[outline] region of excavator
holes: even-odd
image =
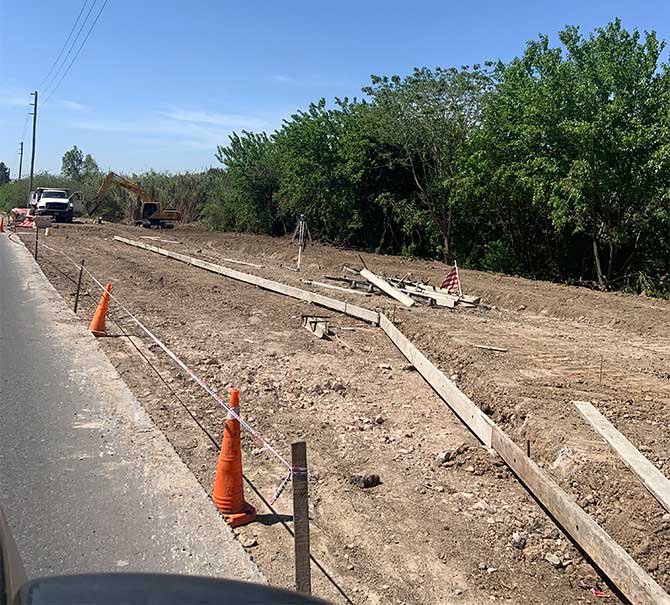
[[[163,229],[170,229],[175,227],[174,222],[182,220],[181,214],[178,210],[170,209],[162,209],[160,203],[155,201],[147,191],[132,181],[113,172],[109,172],[103,181],[92,203],[85,206],[89,216],[93,216],[101,204],[106,194],[112,185],[116,184],[137,196],[138,203],[134,209],[133,216],[135,225],[147,228],[155,227]]]

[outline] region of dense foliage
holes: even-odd
[[[463,265],[553,279],[591,281],[600,287],[640,287],[658,294],[668,287],[665,276],[670,267],[670,73],[660,57],[666,45],[652,33],[627,32],[617,20],[585,37],[573,26],[559,33],[560,45],[553,48],[545,35],[527,44],[524,55],[509,62],[448,69],[417,69],[409,77],[373,77],[363,100],[337,100],[332,108],[322,100],[291,116],[273,135],[245,133],[233,136],[229,145],[220,147],[217,156],[227,169],[222,195],[207,206],[206,215],[216,227],[277,233],[290,232],[299,214],[305,213],[313,233],[334,242],[377,250],[460,259]]]
[[[180,208],[186,221],[203,220],[210,228],[249,231],[278,235],[292,232],[299,214],[305,214],[313,235],[334,243],[384,252],[459,259],[462,266],[568,281],[584,281],[602,288],[638,288],[652,294],[668,293],[667,273],[670,269],[670,71],[661,58],[666,44],[651,33],[628,32],[617,20],[585,37],[573,26],[559,32],[559,46],[552,46],[546,35],[527,43],[523,55],[505,64],[499,62],[458,68],[417,69],[407,77],[373,77],[361,100],[337,99],[330,105],[323,99],[287,118],[275,133],[237,132],[215,153],[223,168],[202,173],[126,175],[164,204]],[[61,177],[92,200],[103,176],[92,158],[75,147],[64,155]],[[133,201],[126,192],[112,188],[102,208],[107,217],[127,219]],[[0,205],[20,205],[27,196],[25,181],[0,186]]]
[[[203,173],[188,173],[174,174],[151,171],[145,173],[124,175],[143,188],[166,208],[175,208],[180,209],[184,222],[193,222],[200,219],[204,208],[214,197],[221,198],[221,182],[224,176],[223,170],[213,169]],[[96,195],[105,175],[98,171],[82,171],[76,179],[44,172],[36,174],[34,180],[34,187],[69,188],[70,192],[81,191],[88,206],[93,208]],[[104,197],[95,215],[116,221],[131,221],[134,206],[138,204],[137,197],[118,187],[112,187]],[[14,207],[25,207],[28,199],[28,178],[23,178],[9,183],[0,187],[0,211],[7,211]]]
[[[0,185],[2,185],[10,182],[10,169],[3,163],[5,162],[0,162]]]

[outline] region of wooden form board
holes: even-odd
[[[366,269],[360,270],[360,275],[375,286],[405,306],[410,307],[414,305],[415,301],[410,297],[393,286],[383,279]]]
[[[385,315],[380,314],[380,327],[406,358],[454,412],[485,446],[491,448],[491,435],[494,422],[485,414],[450,380],[417,348],[410,341]]]
[[[459,300],[457,297],[446,294],[439,293],[410,285],[406,285],[402,287],[405,292],[417,294],[434,300],[437,305],[454,309]]]
[[[182,254],[140,242],[121,237],[115,236],[115,240],[165,256],[236,280],[255,285],[264,289],[286,295],[290,297],[331,309],[376,325],[379,323],[379,316],[377,312],[311,292],[250,274],[245,273],[204,261]]]
[[[670,480],[654,465],[589,402],[583,401],[574,401],[575,406],[584,418],[601,436],[619,456],[628,467],[640,480],[645,487],[669,513],[670,511]]]
[[[358,295],[369,296],[369,292],[365,292],[352,288],[345,288],[322,282],[310,280],[305,280],[305,283],[315,286],[328,289],[340,291],[348,294],[351,293]]]
[[[491,445],[527,488],[543,505],[561,525],[564,529],[633,604],[640,605],[670,605],[670,597],[654,580],[648,573],[585,512],[578,506],[574,500],[518,447],[499,427],[494,426]]]
[[[643,568],[638,565],[627,552],[602,529],[594,519],[581,509],[571,497],[523,452],[510,438],[411,343],[385,315],[380,314],[380,327],[421,375],[483,444],[496,451],[526,487],[605,574],[610,578],[632,603],[642,605],[662,604],[670,605],[670,597]]]
[[[509,437],[412,344],[410,340],[384,315],[289,286],[195,259],[190,257],[124,238],[115,235],[115,240],[163,255],[201,268],[332,309],[380,326],[388,337],[435,391],[484,445],[496,451],[529,491],[560,524],[571,537],[634,605],[670,605],[670,596],[587,513],[582,510],[570,496],[523,452]]]

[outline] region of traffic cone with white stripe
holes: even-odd
[[[104,290],[94,315],[89,326],[89,330],[95,337],[107,336],[105,320],[109,305],[110,295],[112,284],[107,284]]]
[[[222,513],[229,526],[233,528],[254,521],[256,517],[256,509],[245,501],[243,489],[240,422],[229,413],[225,426],[212,497],[215,504]],[[229,407],[239,415],[239,389],[233,389],[230,396]]]

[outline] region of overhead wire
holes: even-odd
[[[46,94],[58,77],[63,67],[67,61],[75,47],[84,28],[96,4],[97,0],[93,0],[93,2],[90,6],[87,13],[80,26],[63,60],[53,75],[47,82],[42,93]]]
[[[83,12],[87,5],[89,0],[84,0],[81,8],[65,42],[61,48],[57,56],[46,75],[42,80],[38,86],[38,90],[42,88],[43,84],[47,81],[52,72],[54,68],[58,63],[63,53],[69,42]]]
[[[109,0],[105,0],[92,23],[87,33],[80,46],[65,70],[48,95],[42,106],[44,106],[51,98],[69,72],[72,66],[80,54],[90,36],[107,4]],[[95,6],[95,0],[94,3],[91,7]],[[89,13],[87,13],[87,18]]]
[[[25,136],[27,132],[28,122],[29,124],[29,119],[31,114],[30,109],[31,105],[28,105],[28,108],[26,109],[26,113],[23,126],[21,135],[20,140],[23,141],[25,140]]]

